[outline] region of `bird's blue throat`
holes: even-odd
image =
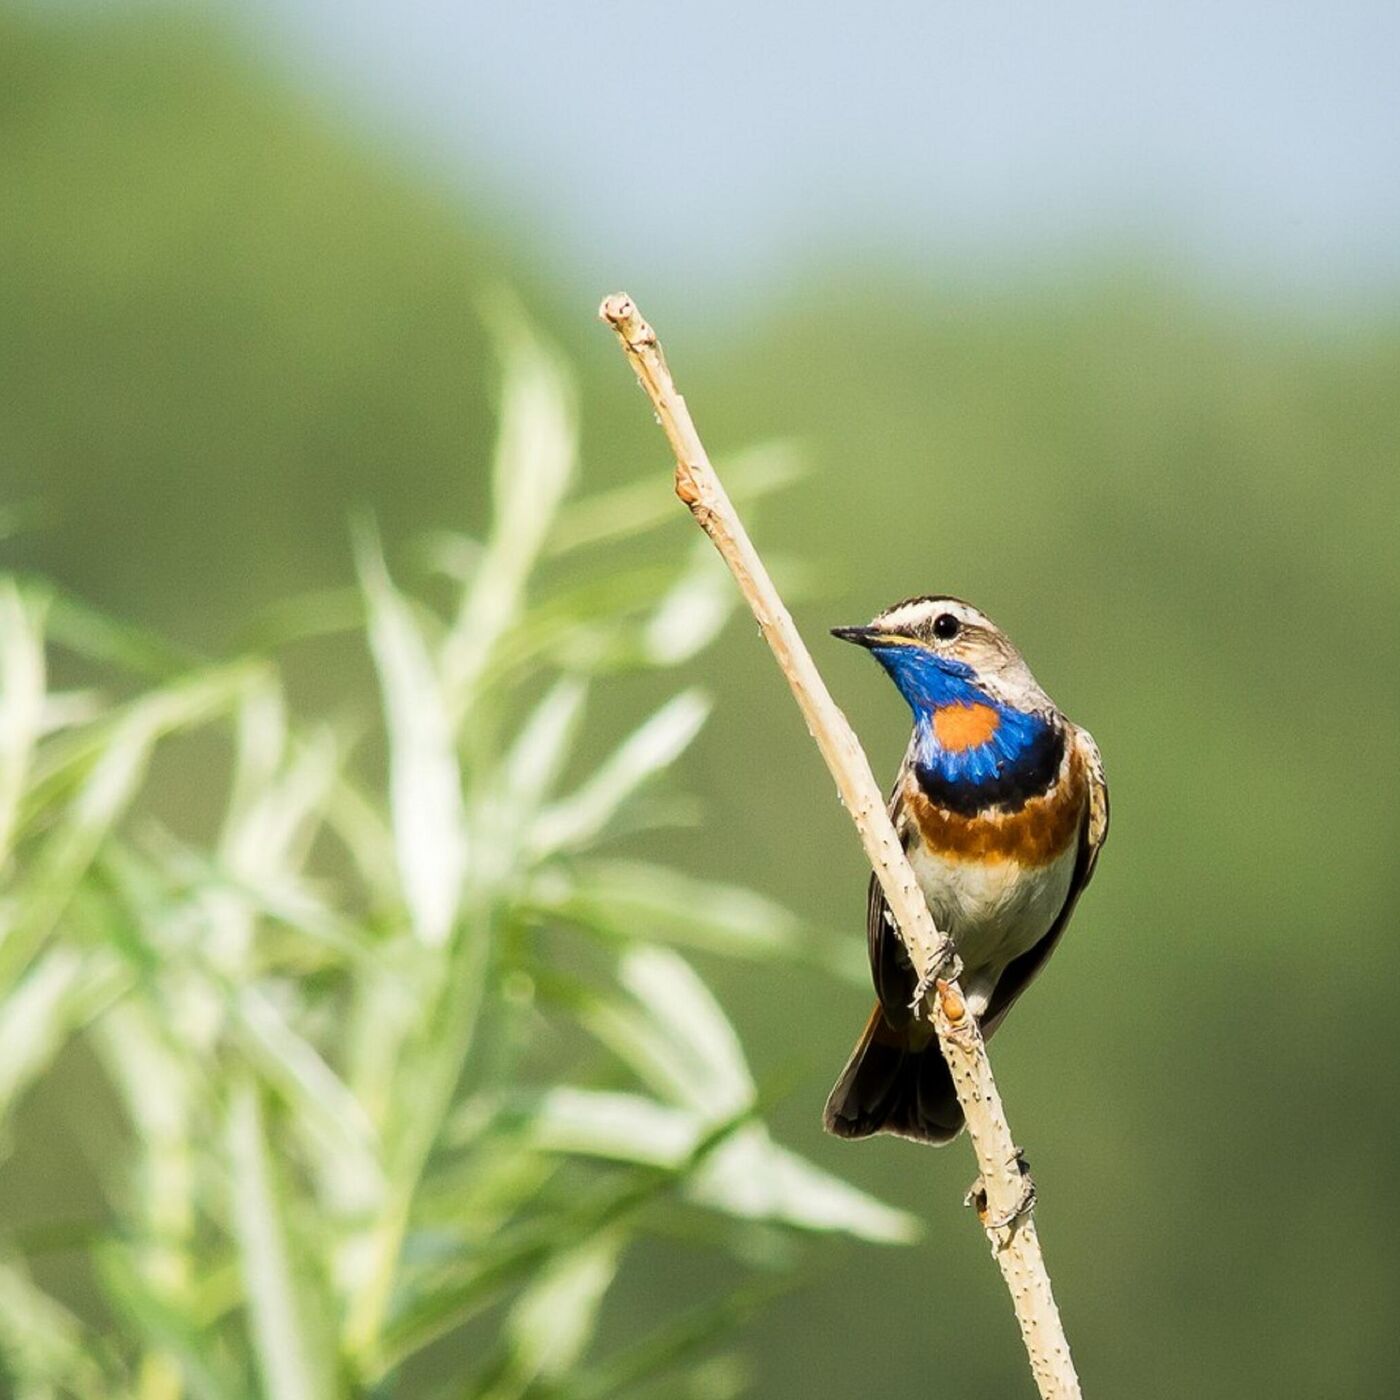
[[[909,643],[871,648],[909,704],[914,716],[914,764],[922,792],[939,806],[967,816],[994,809],[1013,812],[1046,791],[1056,779],[1064,753],[1064,732],[1049,714],[1018,710],[993,699],[976,682],[976,672],[965,663],[939,656],[922,646]]]

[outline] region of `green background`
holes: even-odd
[[[1041,1231],[1083,1377],[1091,1395],[1379,1396],[1400,1390],[1397,1169],[1400,1165],[1396,822],[1400,305],[1381,302],[1343,319],[1229,300],[1109,249],[1072,275],[1009,286],[860,265],[832,250],[781,303],[739,300],[689,335],[669,330],[667,287],[631,289],[666,336],[673,365],[712,450],[792,436],[808,467],[802,483],[755,512],[754,535],[798,583],[796,616],[882,776],[896,764],[907,729],[902,704],[868,661],[823,636],[913,592],[950,591],[977,601],[1008,629],[1058,702],[1099,739],[1114,795],[1112,839],[1062,952],[994,1046],[997,1075],[1042,1192]],[[279,597],[350,583],[348,513],[367,504],[393,550],[441,524],[470,526],[483,505],[492,384],[476,298],[507,279],[578,366],[588,482],[603,486],[654,464],[659,495],[670,489],[665,449],[610,337],[484,198],[450,197],[399,159],[359,148],[333,117],[215,30],[155,19],[48,21],[0,10],[0,503],[13,510],[4,566],[52,575],[100,606],[217,653]],[[974,1169],[965,1143],[938,1154],[889,1140],[852,1147],[819,1137],[819,1106],[867,1012],[866,997],[800,964],[779,975],[706,965],[764,1080],[784,1095],[773,1116],[784,1141],[929,1221],[927,1239],[907,1251],[833,1243],[811,1283],[764,1314],[748,1337],[760,1395],[1005,1396],[1027,1389],[1010,1312],[979,1232],[956,1205]],[[698,670],[719,704],[683,775],[706,802],[699,826],[646,841],[701,873],[758,887],[821,927],[863,940],[863,860],[783,686],[749,626],[737,625]],[[71,1124],[101,1137],[80,1063],[29,1107],[17,1153],[0,1177],[0,1226],[61,1215],[93,1188]],[[293,654],[301,704],[326,707],[365,682],[364,662],[317,643]],[[632,1262],[606,1312],[606,1333],[626,1335],[629,1299],[683,1288],[660,1247]],[[198,815],[199,772],[164,774],[167,801]],[[654,548],[688,548],[684,520]]]

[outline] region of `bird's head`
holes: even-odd
[[[1019,652],[1002,630],[983,613],[963,600],[947,596],[929,596],[906,600],[879,613],[868,626],[832,628],[833,636],[868,648],[887,671],[918,717],[950,705],[994,704],[1022,712],[1051,708],[1051,702],[1037,683]]]

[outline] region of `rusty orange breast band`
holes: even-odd
[[[1072,750],[1065,769],[1047,792],[1031,800],[1014,813],[1000,813],[994,809],[966,816],[935,805],[913,781],[904,794],[905,806],[915,822],[926,847],[946,858],[963,861],[1014,861],[1025,866],[1044,866],[1058,859],[1077,837],[1084,817],[1087,798],[1087,784],[1083,761],[1077,750]]]

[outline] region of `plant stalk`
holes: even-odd
[[[981,1176],[971,1194],[1011,1297],[1034,1377],[1043,1400],[1071,1400],[1082,1395],[1044,1261],[1033,1217],[1034,1195],[1015,1146],[975,1016],[969,1014],[956,977],[957,964],[951,941],[937,929],[886,810],[886,802],[852,728],[832,698],[711,463],[682,396],[677,392],[657,336],[625,293],[604,300],[599,315],[614,329],[633,369],[651,401],[676,458],[675,491],[727,563],[786,679],[855,825],[923,990],[918,1012],[933,1026],[963,1109]]]

